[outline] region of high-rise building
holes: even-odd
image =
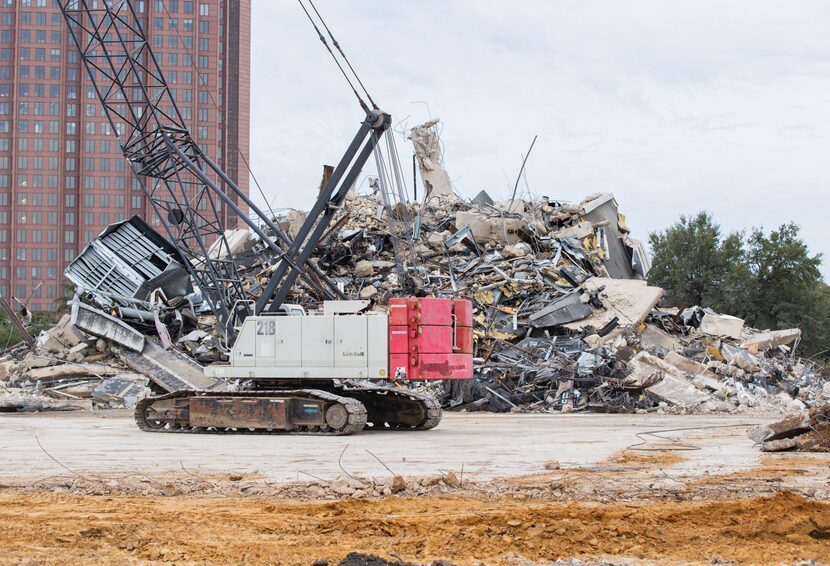
[[[56,0],[0,0],[0,296],[16,297],[34,311],[55,309],[55,299],[65,294],[64,267],[107,225],[136,214],[157,225],[141,186],[126,163],[71,38]],[[250,0],[135,0],[131,1],[166,78],[172,94],[196,142],[248,193],[250,55]],[[236,218],[225,217],[226,226],[236,226]],[[91,6],[104,0],[87,0]]]

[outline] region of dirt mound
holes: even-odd
[[[356,500],[326,503],[298,503],[262,498],[151,497],[92,497],[49,494],[0,494],[0,563],[20,563],[23,559],[53,564],[149,563],[156,560],[181,564],[311,564],[320,559],[336,564],[352,552],[371,554],[399,561],[421,563],[444,559],[454,564],[507,564],[519,559],[542,562],[573,558],[590,559],[612,558],[667,562],[706,563],[725,560],[761,564],[791,563],[803,560],[829,561],[830,505],[785,492],[773,497],[709,502],[658,502],[631,504],[563,503],[546,500],[520,501],[509,498],[435,497]]]

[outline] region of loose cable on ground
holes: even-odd
[[[626,447],[625,450],[651,451],[685,451],[702,450],[700,446],[685,444],[679,440],[660,436],[660,434],[674,432],[696,430],[705,430],[727,428],[747,428],[755,425],[751,423],[741,423],[730,425],[719,425],[688,427],[639,432],[634,435],[641,440],[641,442],[632,444]],[[675,447],[663,448],[639,448],[649,442],[644,436],[652,436],[671,443]]]

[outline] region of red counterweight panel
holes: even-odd
[[[456,353],[473,354],[473,329],[470,327],[457,326],[455,330],[455,348],[454,350]]]
[[[389,302],[389,326],[404,326],[409,324],[408,317],[409,302],[413,299],[393,298]]]
[[[410,351],[418,353],[453,353],[453,335],[451,326],[420,326],[411,328],[407,326],[390,326],[390,342],[389,353],[409,353]]]
[[[468,354],[420,354],[417,365],[411,366],[410,371],[414,374],[407,379],[416,380],[470,379],[473,375],[472,355]]]
[[[390,300],[389,325],[390,376],[394,379],[423,380],[450,379],[472,379],[472,348],[473,344],[472,323],[472,305],[469,301],[434,298],[398,298]]]
[[[456,320],[456,325],[464,327],[472,327],[473,315],[472,303],[468,300],[453,300],[453,314]]]
[[[448,299],[432,298],[392,298],[390,302],[389,314],[390,318],[389,325],[432,325],[437,326],[452,325],[453,319],[453,310],[452,301]]]

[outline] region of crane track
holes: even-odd
[[[314,389],[251,391],[241,392],[209,392],[185,390],[143,399],[136,404],[134,418],[139,429],[146,432],[214,434],[290,434],[332,436],[350,435],[361,431],[367,423],[367,411],[361,402],[355,399],[338,395],[332,392]],[[347,422],[343,428],[338,430],[331,429],[325,430],[317,426],[302,428],[295,430],[278,430],[266,428],[234,427],[197,427],[171,422],[149,424],[155,419],[148,418],[147,410],[155,403],[161,401],[199,397],[222,397],[245,398],[270,397],[290,397],[292,396],[312,398],[338,404],[344,407],[347,413]]]
[[[392,386],[373,385],[369,387],[359,387],[353,388],[341,387],[336,390],[344,396],[357,399],[366,406],[368,413],[368,421],[373,430],[428,430],[438,426],[442,417],[442,409],[439,402],[430,395]],[[400,420],[408,415],[412,416],[417,413],[418,422]]]

